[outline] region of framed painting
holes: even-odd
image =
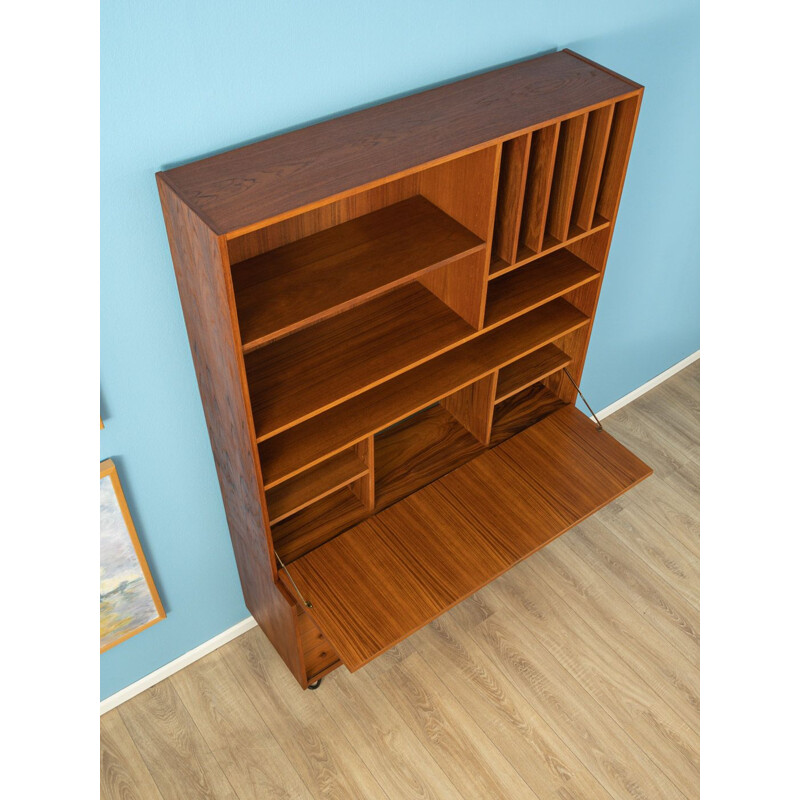
[[[156,623],[166,616],[141,548],[113,460],[107,459],[100,464],[100,649],[101,653]]]

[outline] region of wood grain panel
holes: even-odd
[[[474,591],[651,473],[646,466],[606,434],[599,431],[578,411],[568,406],[548,416],[545,420],[294,562],[291,572],[303,596],[314,605],[309,611],[350,670],[358,668]],[[525,471],[504,450],[528,455]],[[481,473],[485,470],[492,474],[491,484]]]
[[[509,264],[515,263],[520,232],[526,179],[531,146],[531,133],[503,142],[501,163],[492,247],[493,255]]]
[[[596,204],[613,114],[613,106],[609,105],[594,111],[589,114],[577,183],[572,218],[579,228],[587,230],[593,227]]]
[[[188,205],[196,210],[217,234],[226,234],[377,181],[514,134],[532,129],[550,121],[636,91],[636,86],[565,51],[526,61],[298,130],[169,170],[164,177]]]
[[[484,249],[419,276],[419,283],[424,286],[469,324],[474,329],[480,328],[483,322],[486,298],[486,253]]]
[[[500,146],[489,146],[463,156],[449,160],[419,173],[420,193],[451,217],[456,220],[485,242],[489,240],[492,232],[496,198],[496,188],[500,167]]]
[[[484,251],[484,242],[420,195],[409,199],[305,238],[239,264],[233,271],[237,309],[244,351],[248,352],[286,334],[333,316],[418,277],[428,270],[440,267],[466,254]]]
[[[410,198],[419,194],[419,174],[415,173],[397,180],[393,180],[318,207],[304,213],[299,213],[272,224],[257,228],[250,233],[227,240],[231,265],[237,264],[317,233]]]
[[[533,384],[541,381],[552,373],[562,369],[570,363],[570,358],[556,346],[551,344],[509,364],[499,371],[495,403],[499,403]]]
[[[441,405],[473,435],[483,445],[488,445],[491,435],[495,393],[497,384],[497,370],[452,394],[442,398]]]
[[[638,95],[615,104],[611,130],[607,150],[607,154],[602,174],[597,203],[597,211],[606,218],[612,219],[616,214],[628,161],[642,95]]]
[[[534,253],[541,251],[545,234],[547,213],[550,199],[560,127],[560,122],[535,131],[532,134],[530,164],[525,193],[523,219],[520,235],[521,239],[520,244],[524,244]]]
[[[268,534],[268,520],[249,402],[244,383],[244,369],[233,307],[233,290],[223,244],[190,209],[183,204],[162,180],[158,185],[186,325],[238,571],[247,606],[299,681],[305,680],[298,652],[292,611],[280,589],[274,584],[275,560]]]
[[[547,218],[547,230],[556,240],[563,241],[568,238],[571,217],[588,115],[584,114],[563,121],[560,126],[558,146]]]

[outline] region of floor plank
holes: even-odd
[[[124,724],[117,709],[113,709],[102,717],[100,744],[101,748],[101,796],[110,800],[161,800],[162,796]]]
[[[238,682],[282,747],[286,757],[315,798],[348,798],[368,800],[387,797],[369,770],[344,737],[336,721],[331,718],[313,691],[303,691],[259,629],[253,629],[224,647],[224,658]]]
[[[184,800],[188,797],[221,800],[236,799],[236,795],[189,713],[183,705],[172,684],[171,679],[167,679],[126,702],[119,710],[126,727],[143,758],[164,800]]]
[[[508,760],[518,773],[542,800],[589,797],[603,800],[611,797],[536,711],[521,692],[472,643],[467,633],[459,628],[450,614],[446,614],[414,636],[414,647],[439,677],[458,702]],[[485,598],[489,594],[484,590],[478,594]]]
[[[522,564],[493,583],[486,591],[494,594],[567,671],[573,678],[624,731],[636,730],[635,743],[683,793],[691,793],[699,778],[699,736],[680,717],[622,658],[555,593],[548,587],[528,580],[530,573]]]
[[[387,698],[397,709],[409,727],[426,746],[464,798],[541,798],[526,784],[504,756],[451,695],[436,674],[416,652],[391,669],[375,676],[376,683]],[[368,664],[365,671],[371,671]]]
[[[473,640],[529,699],[539,713],[559,734],[564,742],[586,766],[614,798],[630,800],[670,798],[681,800],[684,796],[639,748],[631,737],[583,690],[557,661],[510,612],[494,614],[471,633]]]
[[[699,713],[700,699],[699,676],[696,666],[681,654],[633,608],[625,598],[613,589],[587,564],[574,556],[564,541],[559,541],[542,550],[524,566],[532,573],[532,580],[544,583],[567,602],[569,606],[613,646],[615,651],[623,658],[663,697],[680,713],[684,721],[699,733]]]
[[[239,685],[225,662],[222,651],[217,650],[173,676],[171,680],[177,692],[240,800],[258,800],[265,797],[287,800],[301,800],[312,797],[265,723]]]
[[[404,722],[396,710],[366,672],[360,671],[352,674],[342,670],[330,676],[325,682],[325,691],[318,693],[319,699],[364,762],[374,775],[381,775],[381,786],[390,798],[458,799],[462,797],[434,759]]]

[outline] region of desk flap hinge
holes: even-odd
[[[297,596],[306,608],[313,609],[313,604],[305,599],[297,586],[288,569],[276,551],[275,551],[275,556],[280,566],[285,572],[295,591]]]
[[[569,380],[573,385],[589,411],[594,419],[596,423],[598,430],[602,431],[604,430],[602,424],[584,396],[575,380],[573,379],[568,370],[564,367],[564,371]]]

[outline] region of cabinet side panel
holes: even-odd
[[[274,580],[274,564],[268,538],[262,487],[258,477],[248,422],[246,401],[240,376],[237,349],[226,283],[226,266],[218,237],[190,210],[176,196],[158,175],[158,186],[187,330],[238,570],[247,606],[300,683],[305,687],[305,671],[302,665],[293,610]]]

